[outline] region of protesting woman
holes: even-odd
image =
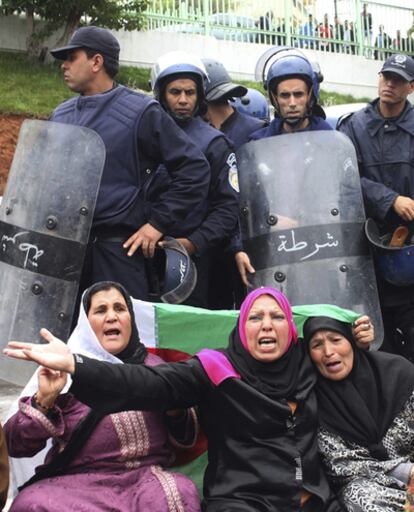
[[[183,475],[169,472],[163,469],[171,463],[172,454],[165,422],[168,422],[182,444],[190,444],[194,441],[195,431],[190,412],[177,413],[175,418],[168,420],[161,411],[150,412],[118,410],[115,414],[107,415],[101,411],[92,411],[70,392],[63,392],[67,378],[67,373],[42,367],[37,372],[37,391],[31,396],[23,397],[19,403],[19,411],[5,423],[5,432],[10,455],[14,457],[31,457],[45,447],[47,440],[52,439],[52,447],[46,457],[45,463],[25,485],[12,504],[11,512],[86,510],[90,512],[125,512],[150,510],[154,512],[198,512],[200,508],[198,493],[193,483]],[[94,285],[85,292],[78,324],[68,342],[74,351],[106,362],[113,367],[127,366],[134,368],[146,365],[150,370],[162,362],[157,356],[148,354],[138,335],[131,299],[118,283],[104,282]]]
[[[316,387],[318,402],[320,429],[318,437],[319,447],[330,481],[338,492],[348,511],[369,512],[393,512],[411,510],[407,501],[407,491],[414,474],[414,366],[404,358],[383,352],[361,350],[355,343],[350,324],[327,317],[314,317],[307,320],[304,326],[304,336],[312,361],[319,373]]]

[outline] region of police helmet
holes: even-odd
[[[269,122],[270,118],[270,111],[268,103],[264,95],[257,90],[252,88],[247,88],[247,94],[241,97],[233,99],[230,104],[240,112],[257,118],[265,121]]]
[[[163,240],[162,246],[157,246],[154,261],[152,281],[152,289],[150,295],[155,300],[160,300],[165,303],[178,304],[186,300],[193,290],[197,282],[197,272],[194,263],[183,245],[174,238],[166,236]]]
[[[259,59],[256,65],[255,74],[256,80],[261,80],[265,89],[269,92],[269,99],[278,111],[278,107],[275,103],[272,91],[274,91],[278,83],[289,78],[298,77],[304,80],[310,88],[312,93],[310,108],[311,112],[322,117],[325,117],[323,110],[318,104],[320,91],[320,83],[324,80],[318,63],[311,63],[302,51],[291,47],[283,46],[275,46],[266,51]]]
[[[392,233],[381,233],[377,224],[372,218],[368,218],[365,224],[365,231],[367,238],[374,250],[374,255],[378,271],[383,279],[392,284],[398,286],[409,286],[414,284],[414,244],[404,245],[398,247],[389,245],[392,237]]]
[[[229,74],[223,64],[216,60],[209,58],[203,58],[202,61],[207,71],[209,79],[206,85],[206,97],[207,101],[214,101],[227,100],[231,98],[240,97],[247,94],[247,88],[241,85],[232,82]]]
[[[208,78],[206,69],[202,61],[198,56],[182,51],[173,51],[167,53],[160,57],[154,65],[151,71],[150,84],[155,98],[165,107],[164,99],[163,97],[165,88],[168,83],[176,79],[180,79],[180,75],[193,79],[196,83],[197,87],[199,114],[200,108],[204,103],[205,99],[205,89]]]

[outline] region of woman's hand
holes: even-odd
[[[360,317],[354,322],[352,330],[354,338],[359,348],[364,350],[368,350],[371,344],[374,340],[374,327],[371,321],[369,316],[365,315]]]
[[[48,408],[52,407],[58,396],[65,386],[67,381],[67,373],[50,369],[45,367],[40,367],[38,373],[38,390],[36,394],[38,400],[43,406]]]
[[[46,344],[38,344],[10,341],[7,346],[3,351],[6,356],[23,360],[33,361],[49,369],[70,373],[74,373],[75,365],[72,353],[65,343],[58,339],[46,329],[41,329],[40,334],[48,343]]]

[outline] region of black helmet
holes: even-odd
[[[174,238],[166,236],[162,241],[162,245],[157,247],[152,268],[153,271],[150,280],[152,289],[150,295],[153,301],[160,300],[165,303],[178,304],[186,300],[192,292],[197,282],[197,272],[194,263],[183,245]]]
[[[227,100],[231,98],[245,96],[248,92],[246,87],[238,84],[232,83],[230,76],[222,63],[210,58],[203,58],[202,61],[206,69],[209,79],[209,80],[206,84],[206,97],[207,101],[212,101]]]

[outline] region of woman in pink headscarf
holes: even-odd
[[[48,333],[45,336],[50,345],[38,345],[11,343],[6,353],[14,357],[33,360],[50,368],[71,373],[73,381],[71,392],[80,400],[95,409],[107,413],[130,409],[149,410],[179,408],[198,405],[203,428],[208,438],[208,465],[205,473],[203,510],[210,512],[274,511],[289,512],[296,510],[315,512],[343,510],[337,502],[330,500],[330,491],[320,465],[316,442],[317,410],[314,388],[316,376],[301,344],[297,342],[297,333],[289,303],[282,293],[272,288],[260,288],[250,293],[242,304],[238,323],[230,335],[228,348],[222,351],[204,350],[188,361],[149,367],[142,365],[113,365],[71,354],[67,346]]]

